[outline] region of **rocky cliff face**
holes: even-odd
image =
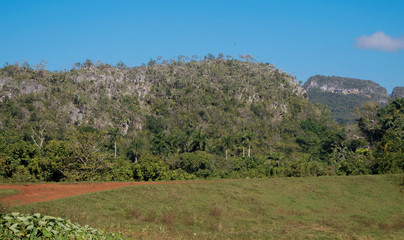
[[[395,87],[393,90],[391,97],[394,98],[403,98],[404,96],[404,87]]]
[[[389,97],[386,89],[374,82],[369,80],[363,80],[351,78],[346,78],[333,76],[329,76],[315,75],[317,76],[310,77],[303,87],[309,92],[310,90],[317,89],[326,92],[346,95],[351,94],[361,95],[362,96],[369,99],[369,101],[375,101],[379,103],[384,104],[388,102]]]

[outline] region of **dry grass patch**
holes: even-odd
[[[165,212],[162,217],[162,222],[167,225],[173,225],[174,223],[175,218],[175,214],[172,212]]]
[[[222,210],[221,208],[217,206],[214,206],[210,208],[210,213],[209,211],[210,216],[211,216],[217,219],[221,219],[220,218],[222,214]]]

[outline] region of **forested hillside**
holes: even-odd
[[[362,132],[357,131],[358,139],[353,139],[330,118],[328,108],[308,102],[305,91],[294,78],[267,63],[259,63],[248,56],[238,59],[208,56],[202,59],[182,57],[171,61],[150,60],[148,64],[140,67],[130,68],[121,63],[116,66],[88,60],[83,63],[77,63],[70,71],[54,72],[47,71],[44,63],[32,67],[27,63],[4,66],[0,71],[0,175],[3,180],[25,181],[138,180],[159,180],[226,177],[292,176],[375,173],[374,163],[380,159],[373,149],[383,151],[377,143],[390,140],[383,137],[369,138],[371,130],[361,125]],[[399,105],[388,105],[398,111],[371,109],[362,110],[363,114],[375,116],[390,114],[402,119],[402,100],[398,99]],[[393,148],[397,160],[384,167],[382,173],[404,168],[401,160],[403,145]],[[390,132],[389,125],[378,119],[383,129],[383,134]],[[399,124],[390,136],[403,131]]]
[[[331,111],[331,117],[340,124],[350,124],[354,123],[358,116],[355,113],[355,109],[370,101],[375,102],[381,105],[385,105],[389,101],[389,96],[386,89],[374,82],[369,80],[363,80],[351,78],[346,78],[334,76],[329,76],[317,75],[309,78],[303,86],[307,92],[310,100],[313,102],[328,105]]]

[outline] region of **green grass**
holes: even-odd
[[[38,212],[44,214],[66,218],[83,225],[88,224],[92,227],[114,232],[119,231],[131,238],[140,239],[404,239],[404,190],[397,176],[386,175],[382,176],[368,176],[301,178],[285,178],[234,180],[224,182],[134,186],[110,191],[94,193],[53,201],[15,207],[11,210],[27,213]]]
[[[16,190],[12,189],[0,189],[0,199],[7,196],[16,194],[20,193]]]

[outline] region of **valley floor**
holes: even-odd
[[[231,180],[219,182],[205,181],[182,184],[159,184],[149,183],[136,186],[128,186],[106,191],[89,193],[56,200],[10,207],[9,211],[28,213],[38,212],[42,214],[61,217],[83,225],[88,224],[92,227],[112,232],[121,232],[126,238],[141,239],[404,239],[404,191],[403,178],[398,175],[373,175],[367,176],[304,177],[298,178],[274,178]],[[67,188],[73,184],[58,184]],[[95,187],[97,183],[87,185]]]

